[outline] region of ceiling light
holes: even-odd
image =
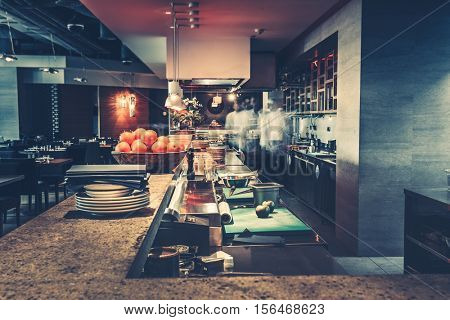
[[[84,77],[76,77],[72,79],[76,82],[82,83],[86,83],[89,81]]]
[[[200,25],[198,24],[190,24],[190,28],[193,29],[198,29]]]
[[[67,29],[71,32],[79,33],[80,32],[84,31],[85,28],[84,24],[78,23],[68,23],[67,25]]]
[[[0,59],[5,61],[6,62],[13,62],[19,59],[15,56],[15,55],[3,53],[0,54]]]
[[[228,94],[228,98],[227,96],[229,102],[234,102],[236,99],[236,94],[232,93]]]
[[[254,34],[255,32],[258,36],[259,35],[263,34],[266,30],[267,29],[261,28],[255,28],[254,30]]]
[[[132,55],[133,57],[133,55],[131,51],[124,45],[122,45],[121,50],[121,60],[124,65],[129,65],[133,63]]]
[[[226,86],[235,86],[241,80],[237,79],[192,79],[192,84],[197,85],[207,85]]]
[[[193,16],[199,15],[199,10],[190,10],[188,13],[188,15]]]
[[[186,109],[186,105],[183,102],[181,96],[180,96],[176,94],[171,94],[166,98],[165,107],[167,108],[176,111],[181,111]]]
[[[190,23],[195,23],[200,21],[201,20],[197,17],[193,17],[189,18],[189,20]]]
[[[171,15],[173,13],[170,11],[165,11],[164,13],[167,15]]]
[[[49,67],[44,67],[39,69],[41,70],[39,71],[46,72],[52,74],[58,74],[59,72],[59,70],[55,68]]]
[[[192,1],[188,3],[188,7],[191,8],[195,8],[199,7],[199,2],[193,1]]]

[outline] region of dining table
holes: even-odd
[[[59,148],[46,150],[42,150],[39,148],[28,148],[30,149],[25,149],[17,152],[20,153],[18,154],[24,155],[28,158],[37,158],[40,156],[49,156],[53,158],[67,158],[68,153],[66,148]]]
[[[15,184],[18,182],[22,181],[24,178],[24,176],[22,175],[0,175],[0,193],[3,193],[3,188],[10,186],[11,184]]]
[[[72,159],[68,158],[64,158],[60,159],[49,159],[46,161],[36,161],[37,165],[40,170],[40,172],[39,170],[40,175],[53,175],[56,171],[60,170],[64,170],[64,173],[68,170],[73,161]]]

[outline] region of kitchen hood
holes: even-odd
[[[178,53],[178,57],[179,61],[177,71],[177,79],[191,81],[193,85],[229,86],[233,86],[243,81],[247,81],[250,77],[250,37],[210,37],[200,36],[193,32],[184,31],[179,34]],[[170,80],[173,79],[172,39],[168,36],[167,43],[167,55],[166,78]]]

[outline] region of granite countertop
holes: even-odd
[[[450,299],[450,279],[449,275],[393,276],[299,276],[255,277],[178,279],[126,279],[126,274],[167,188],[171,180],[171,175],[153,175],[150,180],[151,201],[150,210],[140,215],[126,219],[108,220],[94,220],[78,216],[74,209],[75,199],[71,197],[0,239],[0,299],[225,299],[415,299]]]

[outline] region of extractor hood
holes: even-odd
[[[185,31],[179,35],[179,65],[177,70],[178,80],[184,80],[191,81],[193,85],[230,86],[235,85],[250,78],[250,39],[247,37],[211,37],[199,36],[194,32]],[[167,40],[167,60],[166,75],[167,79],[173,79],[172,48],[172,40],[170,36]]]

